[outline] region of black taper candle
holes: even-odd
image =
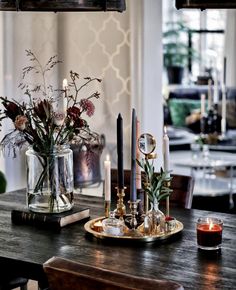
[[[119,114],[117,120],[117,156],[118,162],[117,160],[118,166],[118,188],[123,189],[124,187],[124,178],[123,161],[123,120],[121,114]]]
[[[131,172],[130,191],[130,199],[133,203],[134,200],[135,202],[137,198],[136,187],[136,113],[134,108],[132,111],[132,119],[131,138]]]

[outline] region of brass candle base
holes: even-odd
[[[130,208],[131,217],[130,220],[130,226],[132,230],[136,229],[137,225],[137,212],[138,204],[140,200],[136,200],[138,201],[128,201]]]
[[[118,196],[117,207],[115,211],[116,215],[117,216],[122,217],[126,215],[126,205],[125,207],[124,203],[123,199],[124,201],[125,191],[126,187],[122,188],[120,188],[116,187],[117,191],[117,198]]]
[[[104,203],[105,217],[108,218],[109,216],[110,210],[110,206],[111,202],[110,201],[106,201],[106,199]]]
[[[127,218],[127,223],[128,221],[130,230],[129,228],[128,235],[130,235],[132,237],[141,237],[142,235],[138,229],[137,228],[138,224],[137,217],[138,212],[137,211],[140,200],[135,200],[137,201],[128,201],[130,208],[130,210],[131,216]]]

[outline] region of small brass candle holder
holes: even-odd
[[[129,223],[129,226],[130,230],[128,231],[128,235],[135,237],[139,236],[143,236],[137,228],[138,225],[137,218],[138,211],[137,211],[140,200],[135,200],[137,201],[128,201],[130,209],[130,211],[131,215],[125,220]]]
[[[132,230],[136,229],[137,225],[137,212],[138,204],[140,200],[136,200],[138,201],[128,201],[130,208],[131,217],[130,218],[130,226]]]
[[[138,147],[141,153],[144,154],[145,158],[146,161],[152,159],[156,159],[157,157],[157,155],[154,151],[156,147],[156,141],[154,137],[150,134],[149,133],[145,133],[141,135],[138,140]],[[149,200],[147,192],[144,192],[144,214],[146,215],[149,209]],[[149,181],[147,177],[144,183],[145,187],[147,187],[149,183]]]
[[[110,204],[111,204],[110,200],[105,200],[104,204],[105,216],[107,219],[109,217],[110,209]]]
[[[115,211],[116,215],[117,216],[122,217],[126,215],[126,206],[124,204],[125,191],[126,187],[122,188],[116,187],[117,191],[117,198],[118,196],[117,207]]]

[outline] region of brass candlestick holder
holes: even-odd
[[[115,211],[115,212],[117,216],[122,217],[126,215],[126,206],[124,204],[125,191],[126,187],[122,188],[116,187],[117,191],[117,195],[118,199],[117,203],[117,207]]]
[[[156,147],[156,141],[154,137],[150,134],[149,133],[145,133],[141,135],[140,136],[138,140],[138,147],[141,153],[144,154],[145,158],[145,160],[154,159],[156,159],[157,156],[155,152],[154,154],[154,151]],[[149,209],[149,200],[147,192],[144,192],[144,214],[146,215]],[[146,178],[145,182],[147,186],[149,182],[149,181],[147,177]]]
[[[134,237],[143,236],[137,228],[138,225],[137,218],[138,211],[137,211],[140,200],[135,200],[137,201],[128,201],[130,209],[130,214],[131,212],[130,218],[129,216],[126,220],[127,223],[128,221],[130,230],[128,231],[128,235],[132,236],[130,237]]]
[[[131,216],[129,221],[131,229],[134,230],[136,229],[137,225],[137,220],[136,215],[137,217],[137,212],[138,204],[140,200],[135,200],[137,201],[128,201],[130,208],[130,210]]]
[[[105,200],[104,204],[105,216],[107,219],[109,217],[110,209],[110,204],[111,204],[110,200]]]

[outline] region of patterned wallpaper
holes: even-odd
[[[130,118],[130,61],[129,55],[130,53],[130,47],[129,36],[130,32],[129,25],[129,13],[127,12],[121,14],[112,12],[114,13],[85,13],[81,14],[71,13],[63,14],[59,15],[59,22],[58,37],[60,52],[65,61],[60,78],[63,79],[68,73],[71,68],[78,71],[83,76],[96,76],[103,80],[102,85],[98,84],[95,89],[101,91],[101,99],[96,102],[96,112],[94,117],[89,120],[92,128],[97,131],[105,134],[107,142],[110,146],[108,149],[114,148],[114,143],[116,139],[116,119],[119,112],[123,114],[126,139],[129,140]],[[62,31],[59,27],[63,26]],[[113,160],[115,163],[115,155]]]
[[[91,76],[102,78],[103,82],[95,87],[85,88],[83,97],[91,91],[97,90],[101,92],[101,99],[96,102],[96,112],[89,122],[93,130],[106,135],[107,147],[104,154],[108,152],[112,155],[113,166],[116,162],[116,119],[119,112],[123,115],[124,123],[125,142],[125,148],[129,148],[130,120],[131,116],[130,83],[130,22],[129,1],[127,1],[127,11],[123,13],[112,12],[100,13],[95,12],[83,13],[24,13],[8,12],[0,15],[1,29],[3,33],[4,45],[2,56],[4,63],[4,86],[0,88],[0,94],[20,98],[20,93],[17,87],[20,81],[21,71],[26,63],[25,49],[30,49],[38,55],[42,63],[46,62],[50,56],[57,54],[64,61],[59,70],[51,75],[51,83],[60,85],[65,77],[69,77],[70,69],[77,71],[82,77]],[[5,161],[5,171],[9,178],[8,190],[24,186],[24,170],[21,170],[24,163],[24,156],[18,156],[19,162],[8,158]],[[125,154],[127,166],[129,163],[129,150]],[[6,125],[6,131],[10,128]],[[12,171],[17,172],[17,176]]]

